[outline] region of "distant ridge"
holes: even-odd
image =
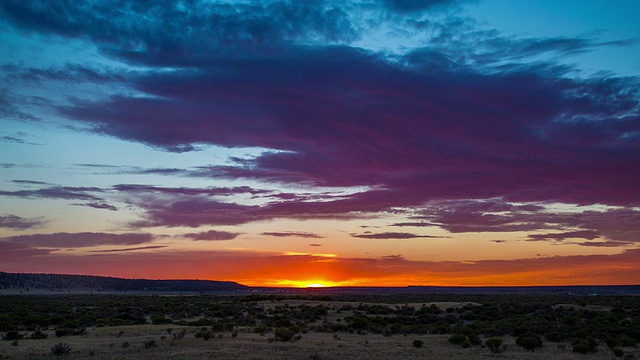
[[[0,289],[18,289],[22,291],[38,290],[40,292],[48,290],[52,291],[67,290],[101,291],[110,292],[212,292],[249,290],[249,287],[235,282],[225,281],[197,280],[163,280],[131,279],[86,275],[46,274],[36,274],[0,272]]]

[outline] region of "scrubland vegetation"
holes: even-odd
[[[41,358],[152,359],[163,358],[314,359],[471,358],[494,357],[509,359],[533,358],[584,359],[640,358],[640,298],[632,296],[489,295],[342,295],[322,296],[308,295],[179,296],[89,295],[46,296],[2,296],[0,302],[0,358],[23,359]]]

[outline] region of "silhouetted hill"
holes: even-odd
[[[247,290],[250,288],[235,282],[223,281],[197,280],[162,280],[130,279],[96,276],[80,275],[46,274],[32,274],[0,272],[0,289],[21,289],[58,290],[124,291],[180,292],[202,292]]]

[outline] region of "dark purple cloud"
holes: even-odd
[[[324,237],[314,233],[304,232],[286,231],[288,232],[265,232],[261,233],[261,235],[278,237],[290,237],[311,238],[324,238]]]
[[[101,83],[117,81],[121,81],[125,80],[122,76],[98,69],[92,69],[75,64],[67,64],[61,68],[40,69],[34,68],[25,68],[15,65],[5,65],[0,67],[0,70],[9,74],[6,79],[10,81],[22,80],[32,82],[60,81],[70,83],[86,82],[97,83]]]
[[[322,245],[323,244],[312,243],[310,244],[309,245],[309,246],[316,247],[321,247]]]
[[[475,203],[484,201],[447,201],[439,203],[434,203],[422,210],[422,215],[417,215],[410,217],[417,221],[393,224],[397,226],[406,226],[425,227],[438,226],[452,233],[475,232],[511,232],[520,231],[531,232],[540,230],[555,231],[545,234],[532,234],[527,237],[531,240],[546,240],[559,241],[572,237],[581,238],[591,240],[599,237],[618,242],[633,243],[640,241],[640,211],[622,208],[599,211],[592,210],[579,212],[557,212],[539,209],[535,207],[505,204],[501,206],[493,205],[489,206]],[[490,199],[489,204],[496,201]]]
[[[19,138],[11,136],[4,136],[0,137],[0,142],[6,142],[22,144],[28,144],[28,142],[26,140]]]
[[[223,241],[232,240],[236,238],[241,233],[236,233],[223,231],[209,230],[209,231],[197,233],[191,233],[185,234],[182,236],[198,241]]]
[[[639,119],[635,109],[637,99],[629,91],[631,83],[620,80],[606,80],[583,83],[532,69],[492,76],[475,73],[470,69],[451,71],[423,71],[386,63],[381,58],[345,47],[326,50],[294,50],[285,58],[243,59],[211,64],[216,71],[204,69],[195,77],[179,74],[165,74],[139,79],[139,90],[157,96],[153,98],[113,98],[110,103],[80,104],[64,110],[69,115],[97,125],[97,131],[158,146],[169,147],[192,143],[210,143],[227,146],[258,146],[289,151],[264,154],[253,161],[251,166],[231,166],[210,168],[209,175],[218,177],[254,179],[287,183],[295,182],[331,186],[375,185],[385,188],[396,200],[394,206],[404,206],[439,198],[484,198],[503,197],[518,202],[549,201],[582,204],[632,205],[640,202],[640,192],[631,180],[638,175],[640,142],[627,134],[637,131]],[[232,79],[219,77],[219,71],[237,75]],[[259,73],[269,73],[274,76],[260,77]],[[292,70],[289,63],[301,64]],[[302,84],[315,84],[307,89]]]
[[[49,183],[41,181],[27,180],[12,180],[11,182],[19,184],[34,185],[50,185]]]
[[[37,257],[50,254],[52,250],[34,248],[30,246],[24,244],[11,242],[7,241],[0,241],[0,259],[4,262],[14,262],[33,257]]]
[[[157,246],[145,246],[141,247],[123,248],[116,249],[100,250],[95,250],[89,252],[96,253],[108,253],[127,252],[134,251],[147,250],[165,248],[169,246],[159,245],[155,245]]]
[[[103,192],[103,189],[92,187],[69,187],[55,186],[57,187],[52,187],[34,190],[28,190],[6,191],[0,190],[0,196],[6,196],[22,198],[43,199],[55,199],[78,200],[100,200],[102,199],[90,193]]]
[[[41,218],[34,218],[30,219],[24,218],[14,215],[5,215],[0,217],[0,228],[6,228],[16,230],[23,230],[31,228],[38,227],[44,224],[46,222]]]
[[[234,147],[260,147],[273,150],[251,159],[238,159],[227,166],[203,166],[196,169],[158,168],[125,170],[130,171],[224,179],[248,179],[295,186],[360,187],[358,192],[319,198],[241,188],[165,188],[146,185],[118,185],[114,189],[147,213],[135,226],[235,225],[278,218],[358,218],[381,212],[405,211],[409,219],[395,226],[436,226],[452,232],[549,232],[551,240],[569,232],[589,232],[611,241],[636,242],[640,231],[637,208],[640,204],[640,142],[639,79],[610,76],[586,78],[576,77],[571,66],[556,63],[553,58],[587,51],[604,46],[625,46],[625,42],[603,42],[587,37],[564,37],[517,39],[474,28],[471,23],[454,15],[443,20],[421,18],[424,10],[458,6],[459,0],[383,0],[367,3],[373,15],[426,36],[424,46],[407,53],[387,54],[349,45],[365,36],[371,25],[349,16],[347,6],[330,2],[259,2],[213,5],[204,1],[194,1],[187,8],[175,0],[158,3],[120,0],[107,6],[96,2],[62,1],[57,5],[8,0],[0,3],[0,13],[17,28],[91,41],[105,56],[148,70],[131,74],[118,74],[78,67],[37,71],[15,67],[15,75],[71,81],[80,78],[99,83],[124,76],[137,95],[122,94],[95,101],[70,99],[69,105],[56,107],[62,115],[91,126],[93,131],[171,151],[190,151],[207,144]],[[0,191],[5,196],[83,200],[99,203],[98,190],[55,187],[40,190]],[[573,214],[546,212],[549,203],[619,206],[617,210],[591,211]],[[251,205],[220,201],[213,196],[262,195],[266,203]]]
[[[76,233],[62,233],[24,235],[13,236],[4,238],[2,242],[17,244],[21,246],[36,247],[45,247],[49,248],[56,247],[68,248],[87,247],[102,245],[136,245],[150,242],[154,239],[153,235],[145,233],[127,233],[123,234],[101,233],[90,232]]]
[[[175,195],[194,196],[198,195],[217,196],[228,196],[242,194],[260,194],[269,193],[272,191],[254,189],[248,186],[242,186],[230,188],[225,187],[211,188],[171,188],[146,185],[126,184],[120,184],[113,187],[117,191],[133,194],[138,193],[155,193],[171,195]]]
[[[436,236],[416,234],[411,233],[397,232],[370,233],[368,232],[364,234],[351,234],[352,237],[370,239],[405,239],[426,238],[443,238],[440,236]]]
[[[537,241],[550,240],[561,241],[570,238],[579,238],[588,240],[592,240],[599,237],[599,232],[594,230],[583,230],[579,231],[574,231],[557,233],[537,234],[528,235],[529,241]]]
[[[107,210],[116,211],[118,210],[118,208],[114,206],[104,202],[92,202],[94,203],[78,204],[74,204],[72,205],[80,206],[84,206],[93,208],[98,209],[103,209]]]

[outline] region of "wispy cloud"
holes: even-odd
[[[78,200],[102,200],[91,193],[99,193],[103,191],[102,189],[93,187],[68,187],[57,186],[34,190],[26,190],[6,191],[0,190],[0,196],[5,196],[21,198],[44,199],[55,199]]]
[[[442,236],[423,235],[410,233],[398,232],[385,232],[383,233],[375,233],[355,234],[351,234],[352,237],[370,239],[405,239],[426,238],[442,238]]]
[[[20,235],[3,238],[4,243],[9,243],[20,244],[25,246],[55,248],[60,247],[67,248],[90,247],[100,245],[136,245],[150,242],[154,239],[153,235],[146,233],[128,233],[120,234],[91,232],[71,233],[60,232],[60,233],[25,235]]]
[[[16,230],[22,230],[39,227],[45,224],[47,222],[42,218],[33,218],[29,219],[20,217],[15,215],[5,215],[0,217],[0,228],[6,228]]]
[[[182,236],[198,241],[221,241],[232,240],[236,238],[241,233],[235,233],[223,231],[209,230],[209,231],[197,233],[191,233],[185,234]]]
[[[265,232],[261,233],[261,235],[277,237],[289,237],[310,238],[322,238],[324,237],[314,233],[304,232],[288,231],[286,232]]]
[[[127,248],[110,249],[106,250],[93,250],[89,252],[96,253],[111,253],[126,252],[135,251],[148,250],[159,249],[168,247],[169,246],[161,245],[158,245],[154,246],[135,247]]]

